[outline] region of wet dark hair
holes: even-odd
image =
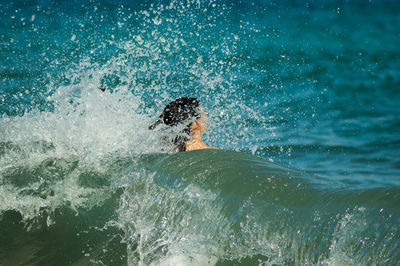
[[[200,112],[199,110],[200,104],[197,98],[182,97],[175,100],[167,104],[159,118],[160,119],[148,128],[152,130],[162,123],[168,126],[173,127],[182,124],[186,123],[188,119],[196,119],[200,118]],[[177,147],[179,152],[186,151],[186,143],[189,138],[185,135],[190,135],[191,131],[191,127],[193,122],[190,122],[184,130],[178,135],[174,138],[173,142]]]

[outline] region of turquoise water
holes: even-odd
[[[393,1],[249,1],[74,1],[16,1],[0,4],[0,265],[293,265],[313,264],[343,265],[397,265],[400,260],[400,159],[400,3]],[[166,130],[147,130],[168,102],[180,96],[198,97],[208,117],[204,142],[221,149],[172,154],[160,140],[167,134]]]

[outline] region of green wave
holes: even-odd
[[[368,189],[356,189],[338,184],[307,173],[287,168],[253,156],[235,152],[215,150],[203,150],[165,156],[159,155],[149,156],[143,160],[150,171],[156,171],[151,182],[159,191],[153,195],[155,200],[146,201],[146,210],[155,208],[161,212],[157,214],[151,212],[149,219],[156,225],[166,216],[173,221],[168,229],[182,236],[195,234],[195,242],[189,252],[201,250],[208,257],[216,257],[217,264],[223,265],[256,263],[261,261],[270,264],[317,264],[321,263],[346,264],[396,262],[399,258],[398,245],[398,231],[399,214],[397,206],[400,202],[400,189],[396,187],[387,187]],[[188,223],[194,230],[187,232],[188,228],[179,224],[187,217],[191,217]],[[184,206],[179,212],[162,211],[166,208],[174,209],[175,205]],[[191,199],[193,186],[197,192],[195,200]],[[161,236],[164,230],[155,230]]]
[[[60,265],[113,263],[133,265],[142,264],[256,265],[260,263],[284,265],[303,264],[382,264],[393,265],[400,260],[399,221],[400,188],[393,186],[361,188],[334,182],[305,172],[293,169],[250,155],[237,152],[218,150],[200,150],[183,153],[171,154],[124,155],[114,153],[98,159],[98,166],[85,163],[83,157],[44,157],[37,161],[28,162],[2,169],[1,227],[0,250],[0,264],[51,264],[57,261]],[[6,146],[1,156],[7,156],[10,147],[18,153],[17,145]],[[38,150],[43,156],[54,151],[50,146],[48,150]]]

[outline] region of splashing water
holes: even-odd
[[[347,35],[346,29],[332,34],[314,28],[332,7],[313,4],[303,9],[294,4],[231,2],[211,1],[160,1],[156,3],[82,3],[78,1],[43,3],[21,7],[17,3],[1,4],[1,54],[4,64],[1,68],[0,127],[0,264],[10,265],[27,264],[185,265],[368,264],[396,264],[399,260],[399,172],[392,154],[398,154],[396,136],[398,121],[393,115],[380,116],[399,94],[378,98],[374,113],[360,108],[355,118],[347,117],[344,106],[352,106],[339,89],[350,82],[345,76],[330,77],[326,72],[343,73],[332,66],[332,60],[345,60],[346,50],[335,58],[336,45],[326,49],[320,38],[311,35],[326,34],[335,45],[335,36]],[[198,97],[208,117],[205,142],[221,149],[174,154],[161,141],[167,130],[147,130],[168,102],[182,96]],[[389,140],[379,154],[370,133],[354,136],[361,123],[378,134],[384,129],[376,126],[381,119],[394,126],[383,135]],[[382,76],[373,79],[376,86],[393,88],[396,83],[396,62],[386,68],[382,60]],[[366,58],[345,65],[360,64],[372,72],[379,49],[371,46]],[[307,15],[318,21],[302,31],[293,32],[293,18],[303,26],[308,24]],[[325,23],[333,23],[346,8],[335,8]],[[319,176],[289,168],[285,165],[301,166]],[[374,8],[355,5],[347,8],[366,11]],[[379,28],[380,17],[371,16],[372,25]],[[387,26],[388,38],[396,33],[396,27]],[[386,50],[398,55],[396,44]],[[387,15],[395,26],[400,23],[393,16]],[[376,93],[361,86],[372,98]],[[378,4],[377,12],[389,12]],[[343,163],[342,156],[352,163]],[[368,172],[365,165],[374,165]]]

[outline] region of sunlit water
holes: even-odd
[[[62,1],[16,1],[0,5],[0,265],[279,265],[307,264],[350,265],[397,265],[400,261],[400,106],[400,5],[395,1],[357,1],[350,3],[330,1],[304,3],[300,1],[211,1]],[[204,137],[205,142],[220,149],[174,154],[161,139],[172,133],[166,128],[147,130],[168,102],[182,96],[198,97],[206,113],[208,130]]]

